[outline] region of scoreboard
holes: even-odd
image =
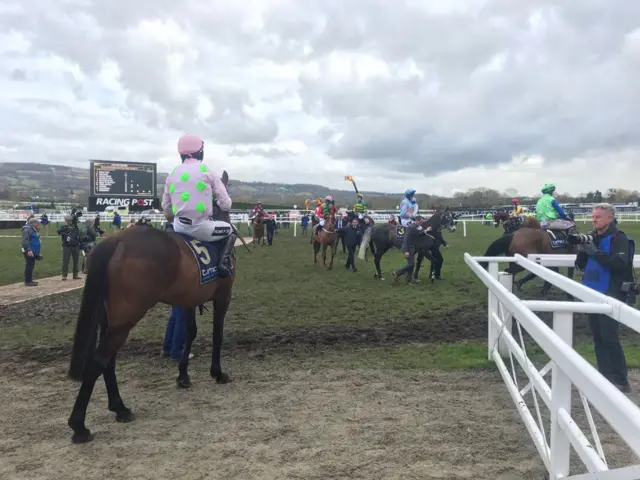
[[[156,197],[156,184],[157,172],[155,163],[127,162],[99,160],[90,160],[90,195],[98,197],[111,197],[144,198]]]

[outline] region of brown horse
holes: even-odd
[[[512,256],[517,253],[525,257],[530,254],[577,254],[577,247],[566,243],[567,235],[578,233],[575,224],[569,228],[544,230],[540,228],[528,228],[523,227],[510,234],[502,236],[490,244],[484,256],[488,257],[505,255]],[[512,262],[505,271],[514,275],[524,270],[524,268]],[[533,279],[536,275],[529,275],[515,285],[519,288],[527,281]],[[567,276],[572,279],[574,274],[574,267],[569,267]],[[547,293],[551,285],[545,282],[542,293]],[[558,271],[558,267],[550,267],[551,270]],[[487,269],[487,262],[480,263]]]
[[[327,247],[331,247],[331,258],[328,270],[332,269],[333,264],[337,249],[338,243],[338,234],[336,230],[336,219],[334,213],[330,213],[327,218],[323,227],[317,226],[312,237],[313,241],[314,259],[314,264],[317,264],[317,255],[322,246],[322,252],[323,266],[326,266]]]
[[[186,388],[191,385],[187,370],[192,342],[196,335],[195,308],[209,301],[213,302],[213,330],[210,374],[219,384],[230,382],[229,376],[222,371],[220,357],[225,317],[230,304],[236,273],[236,260],[233,254],[231,276],[216,278],[201,285],[200,281],[201,269],[195,257],[197,251],[203,265],[212,260],[206,247],[196,240],[192,241],[194,252],[183,237],[154,228],[133,228],[125,230],[101,242],[92,250],[71,353],[69,377],[82,382],[68,424],[74,432],[72,440],[75,444],[93,440],[93,434],[85,426],[86,411],[97,379],[103,375],[108,398],[108,409],[116,414],[117,422],[131,422],[134,418],[133,412],[123,404],[117,385],[115,357],[133,328],[145,315],[148,310],[158,303],[181,306],[186,310],[185,326],[186,332],[185,348],[178,365],[177,386]],[[217,209],[217,219],[229,221],[229,214]],[[221,180],[228,185],[228,176],[225,170]]]
[[[252,226],[253,232],[253,243],[254,247],[261,242],[264,247],[265,243],[265,231],[264,214],[258,214],[253,220]]]

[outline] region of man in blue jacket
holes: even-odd
[[[594,230],[591,234],[592,240],[580,246],[575,265],[579,269],[584,271],[582,284],[607,296],[611,296],[626,303],[630,300],[629,290],[635,288],[633,265],[633,241],[615,226],[614,221],[615,210],[611,204],[599,204],[594,207],[592,215]],[[625,355],[619,339],[619,322],[604,314],[588,314],[589,321],[593,336],[595,352],[599,371],[623,392],[630,392]],[[571,243],[578,243],[573,240],[582,236],[573,235],[567,240]]]
[[[40,225],[40,220],[32,216],[21,230],[21,242],[22,252],[25,259],[24,284],[30,287],[38,285],[38,282],[33,281],[33,272],[36,260],[40,259],[41,245],[40,237],[38,232]]]

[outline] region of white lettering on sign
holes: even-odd
[[[146,207],[152,207],[153,205],[154,199],[135,199],[125,198],[103,197],[97,197],[96,200],[96,206],[123,206]]]

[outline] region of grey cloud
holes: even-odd
[[[10,73],[9,78],[14,81],[27,81],[27,73],[25,69],[24,69],[19,68],[15,69]]]
[[[215,122],[211,122],[206,125],[205,133],[214,139],[217,143],[224,144],[248,144],[267,143],[273,141],[277,136],[279,131],[277,122],[272,118],[264,120],[258,120],[242,115],[230,115],[217,118]]]
[[[267,158],[277,158],[293,156],[296,154],[287,149],[276,148],[272,147],[270,148],[256,147],[254,148],[242,149],[234,148],[229,151],[228,155],[238,157],[259,156]]]
[[[280,96],[272,93],[267,99],[232,82],[252,60],[263,59],[281,63],[317,61],[321,66],[320,76],[300,75],[297,91],[306,113],[332,125],[319,129],[316,140],[333,159],[358,159],[396,169],[432,174],[474,165],[508,161],[512,155],[541,153],[559,162],[589,151],[605,151],[638,146],[640,119],[640,63],[621,54],[625,35],[640,26],[640,3],[627,0],[588,0],[560,3],[549,0],[489,0],[470,10],[435,14],[425,10],[437,4],[415,2],[416,8],[384,0],[361,2],[318,0],[281,2],[265,11],[263,30],[242,28],[243,12],[222,2],[173,1],[51,2],[32,0],[29,14],[10,14],[0,21],[0,27],[25,32],[37,54],[55,54],[75,62],[88,76],[95,76],[107,58],[116,62],[122,71],[121,81],[128,94],[122,113],[151,130],[199,131],[221,145],[271,143],[282,131],[275,116],[263,118],[248,114],[263,102],[278,104]],[[171,82],[166,49],[142,42],[131,44],[126,32],[142,19],[172,18],[194,38],[199,54],[198,60],[187,60],[184,73],[215,106],[209,118],[198,119],[194,95],[179,96]],[[390,78],[336,82],[322,66],[337,51],[375,55],[389,64]],[[280,156],[274,148],[232,149],[238,155]],[[36,123],[46,135],[65,135],[64,130],[45,122]],[[499,54],[505,58],[502,71],[482,71]],[[76,79],[68,80],[80,99],[90,94]],[[402,71],[410,61],[420,70],[411,77]]]
[[[422,32],[413,27],[425,19],[415,12],[386,10],[386,27],[379,12],[369,16],[369,45],[377,45],[398,64],[409,57],[422,67],[425,77],[377,79],[362,83],[352,82],[332,84],[321,75],[317,78],[303,75],[300,79],[300,93],[307,111],[316,115],[322,114],[334,120],[347,119],[342,139],[328,148],[328,155],[340,159],[356,158],[384,163],[390,168],[403,167],[430,174],[475,165],[503,162],[520,153],[541,153],[562,161],[585,152],[639,146],[639,138],[630,133],[637,129],[640,116],[639,92],[634,86],[640,78],[640,66],[625,62],[620,53],[624,35],[640,24],[640,8],[621,2],[589,2],[588,14],[580,15],[580,6],[574,5],[566,11],[556,8],[546,34],[534,45],[528,46],[537,39],[520,34],[526,18],[520,10],[514,22],[493,33],[490,28],[492,17],[500,13],[494,7],[490,16],[479,16],[472,26],[466,16],[428,20]],[[500,52],[507,52],[503,72],[481,74],[476,70]],[[440,82],[438,95],[431,94],[427,87],[434,79]],[[529,53],[529,58],[518,58],[519,52]],[[447,31],[464,33],[460,35],[446,35]],[[332,44],[339,43],[333,32]]]

